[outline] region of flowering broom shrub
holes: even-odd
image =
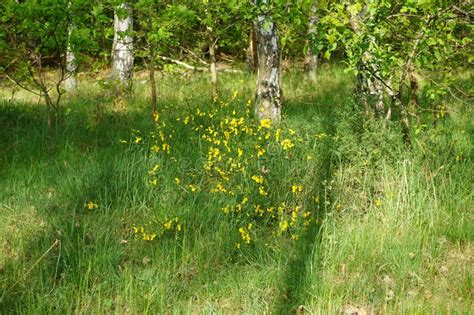
[[[234,245],[239,248],[260,241],[268,242],[268,236],[298,240],[302,232],[319,219],[320,198],[315,179],[320,166],[314,158],[317,154],[320,142],[330,139],[325,133],[312,134],[304,130],[296,131],[282,124],[274,126],[270,120],[258,121],[254,118],[251,99],[244,103],[238,101],[236,91],[230,100],[215,102],[212,106],[190,109],[185,114],[178,116],[168,109],[163,109],[155,115],[155,129],[151,134],[150,151],[150,164],[148,183],[158,190],[168,172],[160,172],[161,168],[177,170],[172,179],[177,189],[182,190],[184,195],[201,194],[235,225],[235,231],[240,237],[240,241]],[[142,228],[136,226],[135,233],[138,239],[153,240],[164,232],[144,232]],[[165,218],[157,229],[161,231],[174,230],[177,234],[181,229],[181,224],[166,228],[171,219]]]

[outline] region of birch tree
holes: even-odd
[[[66,70],[65,89],[68,91],[72,91],[77,89],[77,85],[76,74],[77,68],[76,57],[72,47],[72,42],[71,42],[74,25],[72,18],[71,11],[71,1],[68,4],[69,17],[68,28],[67,40],[66,59]]]
[[[254,6],[260,4],[260,9],[264,10],[259,12],[255,22],[256,38],[258,57],[259,62],[258,67],[256,89],[256,106],[255,111],[258,119],[269,119],[275,122],[281,121],[282,94],[281,85],[281,54],[279,46],[279,38],[277,29],[269,10],[268,0],[253,1]]]
[[[416,116],[418,85],[415,73],[425,79],[425,91],[432,100],[447,93],[457,97],[450,85],[450,79],[453,75],[453,69],[464,66],[466,61],[472,62],[472,39],[468,36],[471,23],[471,19],[468,2],[450,3],[440,3],[435,0],[409,1],[395,5],[375,1],[355,0],[352,4],[335,2],[331,4],[321,20],[328,30],[328,46],[324,56],[330,56],[330,52],[335,50],[338,43],[344,46],[348,73],[357,75],[356,96],[361,100],[369,114],[373,109],[380,118],[390,119],[395,118],[400,122],[403,139],[406,144],[410,144],[410,120]]]
[[[217,99],[218,93],[218,77],[216,63],[216,46],[217,40],[213,41],[211,36],[211,38],[209,48],[210,61],[211,83],[211,96],[214,101]]]
[[[377,99],[375,105],[376,111],[380,116],[384,116],[384,86],[380,80],[382,76],[380,72],[380,66],[378,61],[370,49],[378,46],[378,44],[375,37],[364,30],[365,28],[365,24],[370,17],[367,6],[366,4],[359,13],[358,8],[361,6],[356,4],[348,7],[350,19],[350,26],[357,37],[363,41],[362,44],[366,48],[363,52],[359,60],[356,86],[357,94],[365,105],[368,112],[370,109],[369,103],[371,98]]]
[[[123,1],[116,9],[114,13],[114,38],[112,52],[112,79],[116,81],[120,85],[119,90],[125,89],[126,91],[130,91],[132,83],[133,61],[134,63],[133,52],[133,38],[132,34],[133,30],[133,26],[132,7],[127,3]]]
[[[315,48],[315,44],[317,32],[318,23],[319,19],[317,10],[318,8],[318,1],[314,0],[311,5],[309,14],[308,25],[308,31],[307,50],[305,58],[305,64],[308,75],[311,82],[315,83],[317,78],[318,55],[319,51]]]

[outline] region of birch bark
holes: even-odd
[[[282,93],[281,88],[281,53],[279,47],[279,38],[276,26],[269,13],[261,13],[257,18],[255,25],[257,41],[258,60],[259,60],[257,76],[256,93],[256,115],[258,119],[269,119],[276,123],[281,120]],[[262,0],[261,3],[265,6],[269,0]]]
[[[116,9],[114,16],[114,39],[112,53],[112,79],[116,80],[122,87],[128,90],[131,88],[131,83],[133,68],[133,38],[131,34],[133,27],[132,9],[129,4],[124,2]]]
[[[69,15],[68,30],[67,44],[66,53],[66,60],[65,87],[66,91],[72,91],[77,89],[77,83],[76,76],[77,66],[76,57],[71,44],[71,38],[74,27],[74,24],[72,20],[71,11],[71,2],[68,2],[68,17]]]
[[[308,40],[307,44],[308,50],[307,49],[306,59],[305,63],[308,76],[311,82],[315,83],[317,79],[318,53],[318,52],[314,50],[312,42],[316,39],[317,27],[319,20],[319,16],[318,18],[317,11],[318,1],[314,0],[311,6],[310,14],[308,24]]]
[[[218,91],[218,77],[216,63],[216,58],[215,54],[216,42],[215,40],[211,39],[211,43],[209,46],[210,62],[211,82],[211,96],[213,101],[217,101]]]
[[[68,25],[68,42],[66,52],[66,70],[65,89],[68,91],[72,91],[77,89],[77,85],[76,74],[77,68],[76,57],[74,51],[72,50],[71,43],[71,35],[74,27],[72,23]]]

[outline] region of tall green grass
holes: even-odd
[[[327,134],[327,139],[302,149],[314,159],[275,168],[283,183],[292,183],[288,174],[303,174],[305,186],[316,194],[320,203],[318,220],[295,241],[282,238],[266,246],[262,242],[236,249],[235,244],[241,240],[235,222],[221,214],[222,200],[203,193],[189,194],[175,187],[174,178],[193,170],[202,153],[198,147],[189,145],[190,132],[175,120],[198,108],[211,108],[208,77],[167,75],[159,80],[158,90],[160,111],[172,124],[174,142],[186,163],[162,163],[160,189],[150,187],[148,172],[155,161],[149,153],[149,132],[153,130],[147,86],[138,78],[134,96],[119,105],[93,82],[83,82],[80,93],[65,98],[61,124],[53,132],[46,129],[43,109],[25,94],[18,95],[19,101],[0,104],[0,243],[0,313],[245,313],[249,314],[303,312],[326,314],[347,311],[394,313],[472,313],[473,165],[472,139],[474,135],[473,114],[471,107],[452,99],[445,99],[449,114],[439,120],[423,114],[413,126],[413,147],[407,148],[402,142],[398,123],[367,120],[352,99],[352,82],[338,67],[324,67],[315,86],[306,83],[302,73],[286,73],[284,77],[285,108],[283,124],[301,134]],[[238,97],[233,106],[243,106],[254,94],[254,77],[246,74],[222,74],[220,98],[227,101],[238,90]],[[182,220],[183,231],[149,242],[134,241],[132,225],[155,224],[176,216]],[[145,142],[141,145],[132,144],[137,129]],[[92,200],[100,206],[90,211],[83,205]],[[422,107],[431,108],[428,100],[422,99]]]

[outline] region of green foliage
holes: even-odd
[[[453,70],[463,65],[470,55],[472,48],[472,41],[468,35],[472,30],[469,19],[461,12],[468,12],[468,6],[462,9],[454,4],[436,1],[408,1],[404,2],[382,1],[354,1],[350,4],[336,2],[332,3],[326,8],[324,16],[321,20],[321,28],[326,34],[319,38],[324,40],[326,48],[325,56],[329,58],[330,54],[338,49],[339,45],[343,45],[347,58],[348,71],[355,73],[362,71],[368,71],[371,76],[370,69],[361,69],[360,66],[365,54],[370,53],[371,58],[370,62],[381,68],[379,76],[372,79],[378,80],[400,98],[404,92],[407,76],[408,67],[415,67],[414,71],[428,81],[427,84],[445,87],[449,86],[449,79],[452,75]],[[356,19],[359,28],[356,32],[351,25],[351,19]],[[442,73],[442,76],[432,76],[437,73]]]

